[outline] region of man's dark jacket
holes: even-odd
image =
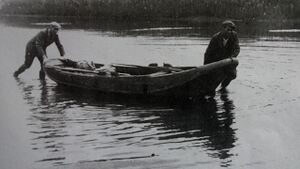
[[[233,57],[237,57],[240,51],[239,42],[236,32],[232,31],[225,46],[223,44],[223,38],[221,32],[216,33],[212,38],[206,51],[204,55],[204,64],[206,64],[214,62],[228,58]]]
[[[44,29],[46,30],[41,31],[27,43],[27,51],[29,51],[31,52],[35,55],[39,57],[45,55],[46,55],[46,48],[51,44],[52,44],[54,41],[59,51],[61,56],[64,56],[65,52],[63,46],[60,42],[59,38],[57,34],[53,34],[49,29]]]

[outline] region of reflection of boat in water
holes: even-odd
[[[164,136],[160,137],[160,140],[170,140],[170,141],[182,138],[184,138],[188,141],[192,141],[195,147],[201,147],[210,157],[221,159],[223,166],[230,165],[230,157],[234,155],[230,150],[235,147],[234,143],[236,142],[235,131],[231,126],[234,120],[234,105],[232,101],[228,97],[227,91],[222,91],[217,94],[220,95],[220,99],[206,99],[199,102],[195,105],[186,106],[179,108],[175,109],[173,113],[169,113],[161,114],[160,118],[163,122],[164,130],[171,130],[179,132],[172,135]]]
[[[210,93],[215,90],[225,77],[223,70],[223,68],[228,66],[237,65],[238,61],[235,59],[226,59],[209,64],[197,67],[169,67],[147,66],[127,65],[121,64],[111,65],[114,71],[109,74],[106,72],[93,70],[81,69],[75,66],[77,62],[66,59],[51,59],[45,62],[45,70],[48,76],[57,83],[60,84],[82,88],[97,90],[103,92],[135,95],[176,96],[184,97],[197,96],[202,96]],[[100,69],[105,65],[99,64],[95,64],[96,70]]]
[[[160,145],[177,144],[175,140],[186,140],[178,142],[185,143],[193,142],[195,148],[204,149],[209,156],[223,160],[222,165],[230,165],[230,157],[234,155],[230,150],[235,147],[234,143],[236,142],[235,131],[231,126],[234,120],[234,106],[233,101],[229,99],[227,90],[218,91],[216,99],[184,100],[173,99],[167,98],[159,99],[156,97],[150,97],[146,98],[142,97],[123,97],[119,95],[101,94],[90,91],[89,93],[76,90],[76,88],[66,88],[58,86],[55,88],[57,93],[59,93],[60,99],[68,100],[66,97],[72,100],[76,100],[77,104],[82,105],[109,108],[114,115],[125,116],[132,116],[132,120],[127,120],[123,122],[119,121],[117,122],[121,125],[128,123],[134,125],[137,123],[151,124],[151,127],[159,129],[161,131],[153,135],[149,135],[141,136],[143,140],[150,140],[154,138],[159,140],[155,145]],[[125,138],[135,137],[136,136],[125,135],[118,138],[118,139],[123,140],[123,136]],[[182,144],[180,144],[179,149]]]
[[[115,152],[117,147],[121,153],[124,146],[130,147],[134,151],[149,147],[158,155],[160,147],[172,147],[173,151],[185,151],[199,149],[210,157],[220,159],[223,165],[230,165],[231,150],[234,146],[236,140],[235,133],[231,126],[234,119],[233,111],[234,107],[226,92],[218,92],[216,99],[202,99],[196,102],[182,102],[175,99],[166,98],[158,100],[154,98],[125,97],[118,95],[96,93],[92,90],[84,91],[77,88],[66,88],[62,86],[57,86],[53,83],[27,84],[24,82],[19,86],[24,89],[24,98],[29,99],[28,103],[32,108],[32,116],[28,118],[30,126],[32,127],[32,144],[36,150],[49,152],[47,157],[43,157],[39,161],[45,163],[64,164],[65,159],[72,158],[72,154],[77,151],[82,152],[94,153],[101,149],[105,149],[104,152]],[[36,90],[40,88],[40,95],[35,95],[31,90]],[[78,154],[74,154],[80,157],[79,161],[85,158]],[[73,146],[73,140],[76,140],[76,146]],[[118,154],[110,158],[119,158]],[[87,159],[87,161],[93,161],[93,159]],[[105,155],[100,157],[105,159]],[[80,147],[78,151],[76,147]]]

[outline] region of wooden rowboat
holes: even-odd
[[[195,97],[202,96],[215,91],[218,86],[225,78],[224,69],[225,67],[238,65],[238,59],[226,59],[209,64],[197,67],[169,67],[145,66],[118,64],[111,65],[115,71],[110,74],[101,71],[97,71],[97,68],[103,67],[103,64],[95,64],[96,70],[90,70],[78,68],[75,66],[76,62],[65,59],[49,59],[44,64],[45,71],[49,78],[59,84],[81,88],[96,90],[107,93],[126,94],[134,95],[153,96],[188,97]]]

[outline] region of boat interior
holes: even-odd
[[[115,64],[107,65],[96,63],[91,62],[91,63],[86,62],[73,61],[69,59],[61,59],[61,60],[63,64],[60,65],[61,68],[65,68],[69,70],[79,71],[81,70],[85,72],[97,72],[101,75],[101,72],[114,72],[120,75],[151,75],[166,74],[176,72],[178,72],[194,68],[196,67],[174,67],[169,64],[164,64],[164,66],[157,66],[157,64],[149,64],[149,66],[130,65],[124,64]]]

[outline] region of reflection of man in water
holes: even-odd
[[[222,22],[223,30],[219,32],[214,35],[213,36],[206,50],[204,60],[204,64],[207,64],[229,58],[237,57],[240,51],[239,42],[238,37],[236,32],[234,31],[236,26],[235,25],[232,21],[226,21]],[[229,67],[224,69],[226,76],[221,85],[222,89],[223,88],[227,87],[232,80],[236,78],[236,66],[232,67]]]
[[[40,63],[41,67],[40,74],[39,72],[40,79],[44,79],[45,77],[45,73],[43,69],[43,60],[47,58],[46,49],[46,48],[54,42],[55,42],[56,45],[59,51],[61,56],[64,56],[65,54],[64,48],[60,42],[57,32],[61,29],[61,25],[55,22],[51,22],[47,28],[45,30],[41,31],[27,43],[25,57],[25,61],[23,65],[16,71],[14,72],[14,76],[16,77],[30,67],[35,57],[37,57]]]

